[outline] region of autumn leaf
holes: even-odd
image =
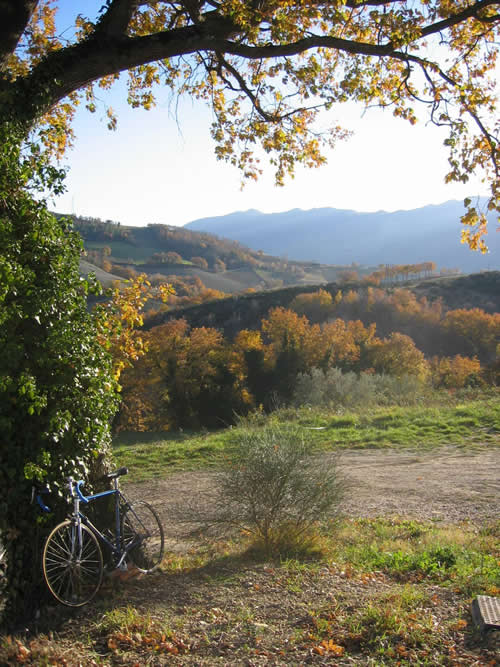
[[[340,657],[344,655],[345,649],[343,646],[336,644],[333,640],[329,639],[330,640],[324,640],[318,645],[312,648],[313,652],[317,654],[322,656],[328,654],[333,656]]]

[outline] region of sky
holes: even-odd
[[[132,109],[126,104],[125,84],[121,80],[110,92],[99,92],[102,103],[94,115],[79,108],[74,125],[77,141],[62,163],[68,168],[65,194],[53,201],[51,207],[58,212],[109,219],[129,225],[141,226],[150,223],[181,225],[199,218],[223,215],[236,211],[257,209],[265,213],[327,207],[365,211],[411,209],[455,199],[487,194],[487,187],[474,178],[467,184],[443,184],[447,168],[447,150],[442,146],[446,131],[421,121],[415,126],[394,117],[389,110],[368,109],[352,104],[333,109],[322,117],[322,123],[339,124],[355,132],[353,136],[326,153],[328,164],[318,169],[297,168],[296,178],[287,180],[285,187],[275,187],[272,169],[267,167],[257,183],[249,182],[242,189],[240,171],[216,159],[210,133],[211,111],[201,104],[185,99],[173,110],[167,90],[157,89],[157,108],[151,111]],[[111,105],[118,115],[118,129],[112,133],[106,126],[105,104]],[[61,0],[60,26],[64,28],[70,24],[70,0]],[[101,5],[103,0],[90,0],[86,5]]]

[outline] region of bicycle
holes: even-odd
[[[144,501],[130,502],[119,488],[119,477],[128,473],[128,468],[121,468],[106,476],[108,480],[113,480],[114,488],[94,495],[84,496],[81,490],[84,480],[76,481],[68,477],[69,494],[73,501],[73,511],[67,519],[56,526],[47,537],[43,550],[42,563],[44,579],[52,595],[62,604],[73,607],[80,607],[91,601],[98,591],[102,583],[104,568],[101,542],[110,550],[112,562],[115,568],[126,569],[128,560],[141,572],[148,573],[157,568],[163,557],[164,545],[164,531],[158,515],[151,505]],[[101,532],[82,511],[79,506],[110,495],[115,496],[115,532],[108,531]],[[47,509],[39,495],[37,500],[41,507]]]

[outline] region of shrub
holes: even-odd
[[[377,403],[384,405],[413,405],[417,403],[422,399],[425,392],[425,384],[418,378],[412,375],[405,375],[398,377],[387,375],[381,375],[375,374],[374,377],[376,389]]]
[[[294,402],[296,406],[307,405],[328,407],[332,405],[352,406],[361,405],[387,405],[392,404],[407,405],[416,403],[422,396],[424,388],[423,383],[414,376],[406,376],[398,377],[376,374],[371,375],[366,373],[359,375],[353,372],[343,373],[339,368],[332,368],[325,371],[314,367],[310,372],[298,375],[294,396]]]
[[[218,523],[236,526],[252,535],[256,544],[262,547],[266,553],[280,553],[300,550],[308,545],[318,523],[334,514],[337,509],[343,493],[344,484],[338,472],[335,458],[318,460],[313,454],[312,447],[305,439],[299,427],[269,422],[262,427],[250,418],[243,422],[237,430],[226,470],[219,476],[219,493],[215,504]]]

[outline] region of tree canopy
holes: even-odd
[[[336,126],[335,105],[349,101],[386,107],[413,124],[420,118],[448,128],[449,170],[444,179],[466,183],[473,172],[482,171],[491,188],[488,210],[500,209],[500,177],[498,173],[496,63],[498,50],[499,0],[296,0],[171,0],[106,0],[96,16],[85,16],[87,3],[74,1],[75,29],[58,35],[56,27],[57,0],[21,0],[0,5],[0,112],[22,114],[27,124],[36,125],[40,140],[55,153],[61,154],[71,139],[70,124],[77,105],[84,103],[90,112],[96,110],[95,90],[110,87],[123,71],[128,75],[128,102],[134,107],[151,108],[155,103],[155,87],[164,84],[174,95],[185,94],[211,105],[214,117],[211,130],[218,157],[239,167],[246,178],[256,178],[260,171],[259,155],[263,149],[275,166],[277,183],[293,172],[297,162],[316,167],[324,162],[323,149],[348,135],[348,129]],[[486,215],[467,199],[463,240],[473,248],[485,249]],[[332,119],[328,132],[319,131],[318,113],[329,109]],[[110,128],[117,123],[112,109],[108,110]]]

